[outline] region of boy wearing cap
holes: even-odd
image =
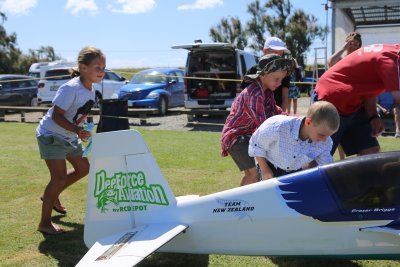
[[[288,111],[289,99],[289,91],[290,77],[288,76],[282,80],[281,84],[274,92],[274,98],[277,105],[282,108],[283,111],[286,112]],[[263,52],[264,55],[276,54],[282,57],[286,54],[290,54],[290,51],[286,47],[285,43],[280,39],[276,37],[269,37],[266,41],[264,45]],[[252,74],[256,73],[257,69],[257,64],[248,70],[246,74]],[[245,80],[243,80],[240,86],[243,90],[245,88],[250,84]]]
[[[241,181],[240,185],[244,185],[257,182],[258,180],[258,173],[255,164],[254,159],[248,155],[248,148],[250,136],[267,118],[282,113],[282,110],[276,104],[273,95],[273,91],[280,85],[283,78],[291,71],[292,61],[281,57],[275,54],[262,56],[256,67],[257,69],[255,74],[251,74],[245,75],[245,81],[249,84],[234,101],[222,131],[221,142],[221,152],[222,156],[230,155],[233,159],[241,171],[244,171],[244,176]]]
[[[289,104],[289,93],[290,77],[288,76],[283,79],[281,84],[274,92],[274,97],[277,105],[281,107],[284,112],[288,112]],[[264,55],[273,54],[277,54],[283,56],[285,52],[290,54],[290,51],[286,48],[286,44],[278,37],[270,37],[266,39],[264,44],[263,53]]]
[[[340,119],[337,110],[331,103],[324,101],[319,101],[310,106],[306,117],[295,117],[280,115],[275,116],[268,119],[255,131],[250,140],[249,145],[249,155],[255,158],[260,171],[261,177],[264,180],[298,171],[309,164],[313,161],[320,165],[331,163],[333,159],[330,153],[333,141],[329,136],[336,132],[339,126]]]

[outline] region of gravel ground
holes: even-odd
[[[140,125],[140,118],[130,118],[129,121],[131,128],[140,128],[154,130],[171,130],[194,131],[212,131],[221,132],[224,121],[224,117],[216,117],[204,116],[192,123],[188,122],[186,113],[181,115],[168,115],[163,117],[159,116],[153,116],[146,118],[146,125]],[[304,97],[299,99],[298,104],[298,113],[302,115],[306,113],[310,101],[308,97]],[[43,113],[38,112],[34,113],[26,113],[26,122],[31,123],[38,123]],[[19,122],[21,118],[19,114],[7,114],[5,118],[6,121]],[[99,116],[94,116],[94,122],[97,123],[99,119]]]
[[[181,115],[168,115],[163,117],[159,116],[153,116],[146,118],[146,125],[140,125],[140,118],[130,118],[129,123],[132,128],[154,130],[170,130],[193,131],[208,131],[221,132],[223,127],[224,119],[223,117],[215,117],[205,116],[191,123],[188,122],[187,115],[183,114]],[[310,97],[303,97],[298,100],[298,114],[305,115],[310,104]],[[43,113],[37,112],[35,113],[26,113],[26,123],[39,123]],[[384,136],[390,135],[394,135],[394,122],[392,118],[385,118],[385,125],[386,128]],[[7,114],[5,117],[6,122],[20,122],[22,117],[18,114]],[[99,116],[94,116],[94,122],[97,123],[99,119]],[[178,111],[179,109],[173,109]]]
[[[172,116],[159,117],[157,116],[148,118],[146,126],[141,126],[139,119],[129,119],[131,127],[136,128],[141,128],[159,130],[159,129],[166,130],[172,130],[195,131],[214,131],[221,132],[224,121],[224,117],[213,117],[205,116],[190,124],[187,119],[187,115],[176,115]],[[303,97],[298,100],[298,114],[305,115],[307,111],[310,101],[310,97]]]

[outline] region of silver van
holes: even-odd
[[[223,109],[230,108],[235,98],[241,91],[240,84],[243,77],[248,69],[255,65],[258,59],[256,55],[242,50],[236,49],[234,45],[227,43],[206,43],[196,42],[192,44],[172,46],[173,49],[187,49],[188,53],[185,70],[185,108],[190,109]]]

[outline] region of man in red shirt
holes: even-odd
[[[340,128],[332,137],[334,143],[331,153],[332,155],[340,142],[347,156],[357,154],[362,155],[380,152],[380,147],[376,138],[384,129],[383,122],[378,115],[376,109],[376,97],[381,93],[385,91],[391,92],[396,102],[400,104],[400,44],[374,44],[359,49],[344,58],[322,75],[316,86],[314,100],[324,100],[332,103],[337,109],[341,118]]]

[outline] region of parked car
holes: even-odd
[[[113,96],[117,95],[119,90],[123,85],[127,84],[128,80],[124,77],[117,73],[110,70],[106,70],[105,75],[101,83],[97,83],[93,84],[94,87],[96,91],[96,96],[101,99],[109,99],[113,98]]]
[[[38,100],[39,104],[50,104],[55,96],[56,93],[59,87],[66,82],[71,79],[70,72],[71,67],[56,67],[52,68],[48,68],[44,73],[43,78],[39,81],[38,86]],[[99,103],[99,100],[104,99],[111,99],[113,95],[118,93],[119,88],[126,83],[126,79],[117,73],[110,70],[106,70],[105,75],[101,83],[96,83],[92,85],[96,91],[96,103]]]
[[[5,105],[20,106],[18,105],[27,106],[37,106],[37,81],[31,78],[31,76],[10,74],[2,74],[0,77],[0,105]]]
[[[46,104],[50,104],[55,96],[57,91],[60,86],[66,82],[71,79],[70,71],[71,67],[57,67],[55,68],[48,68],[44,73],[38,83],[38,104],[41,105]],[[42,71],[43,73],[43,66]]]
[[[185,77],[198,77],[204,79],[187,79],[185,83],[185,108],[192,109],[223,109],[230,108],[236,96],[241,92],[240,83],[248,69],[249,69],[257,63],[258,57],[254,54],[237,49],[233,44],[225,43],[204,43],[197,41],[193,44],[172,46],[173,49],[183,48],[189,51],[187,58]]]
[[[183,106],[184,104],[184,74],[183,70],[175,68],[156,68],[154,69],[148,69],[140,72],[133,76],[129,83],[121,87],[119,93],[118,99],[128,100],[128,107],[141,107],[158,108],[160,115],[165,115],[168,109],[172,107]]]
[[[34,63],[30,66],[29,70],[29,74],[28,75],[36,78],[40,78],[40,67],[42,66],[46,66],[50,63],[48,62],[36,62],[38,63]]]

